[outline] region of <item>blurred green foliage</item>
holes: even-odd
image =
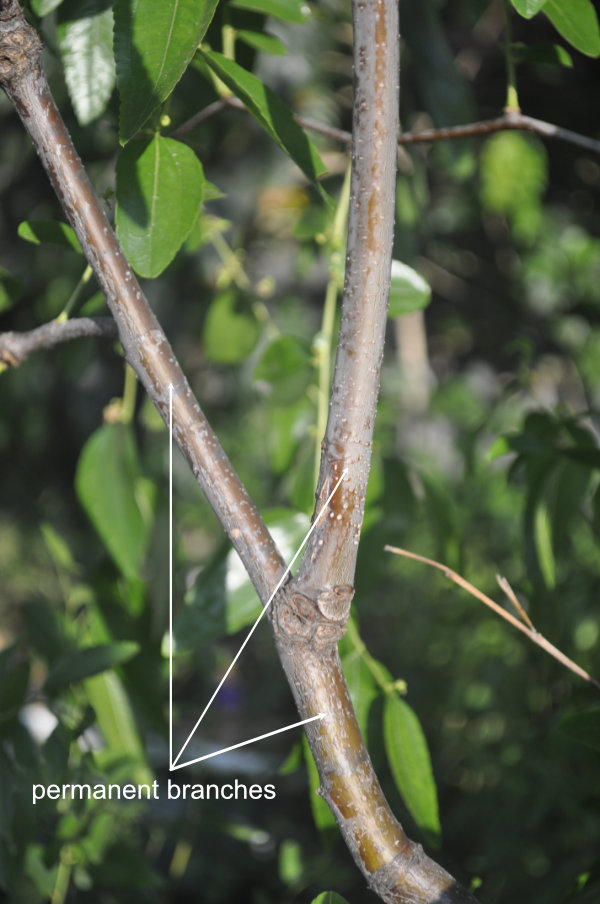
[[[600,508],[600,158],[592,151],[512,133],[403,150],[397,185],[394,293],[352,622],[340,650],[361,726],[385,790],[407,828],[486,903],[589,904],[600,897],[598,711],[594,691],[432,570],[382,552],[387,542],[439,559],[499,600],[495,572],[505,574],[539,630],[594,675],[599,675]],[[0,886],[12,902],[258,902],[328,901],[365,899],[364,884],[341,845],[305,744],[286,734],[186,771],[186,781],[221,781],[232,776],[277,784],[275,802],[31,802],[32,783],[165,781],[168,775],[168,437],[162,423],[125,373],[118,348],[89,340],[36,355],[0,376],[0,586]],[[96,188],[116,214],[121,234],[153,304],[206,412],[288,560],[305,532],[313,502],[319,414],[333,360],[336,315],[323,300],[339,290],[346,153],[326,136],[303,137],[286,108],[349,129],[352,89],[349,8],[338,0],[308,6],[297,0],[239,0],[215,3],[183,4],[163,68],[154,68],[170,3],[114,3],[116,67],[112,70],[111,4],[100,0],[31,0],[30,11],[45,38],[51,83]],[[260,609],[244,573],[181,457],[175,455],[175,741],[183,742]],[[62,314],[103,313],[103,306],[15,114],[0,97],[0,327],[25,331]],[[502,4],[466,0],[461,3],[402,3],[402,120],[410,130],[497,114],[506,97]],[[588,86],[599,76],[597,23],[590,0],[514,0],[512,24],[519,97],[525,112],[592,136],[600,129]],[[214,750],[297,719],[265,625],[260,626],[205,723],[198,744]],[[224,107],[184,134],[177,130],[220,96],[224,81],[246,101],[254,118]],[[328,169],[323,188],[339,209],[311,185],[323,159]],[[140,52],[127,70],[125,49],[132,39]],[[155,181],[164,186],[160,211],[153,208]],[[186,67],[202,34],[206,50]]]

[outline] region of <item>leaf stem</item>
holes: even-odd
[[[516,68],[512,48],[511,8],[509,0],[505,0],[504,6],[505,16],[505,42],[504,49],[506,65],[507,81],[507,90],[506,101],[504,112],[508,114],[520,113],[516,79]]]

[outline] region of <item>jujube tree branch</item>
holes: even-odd
[[[398,40],[397,0],[357,0],[353,3],[355,74],[353,177],[346,278],[339,345],[318,489],[317,510],[342,471],[348,473],[305,555],[297,578],[280,592],[269,612],[281,661],[302,717],[327,713],[306,732],[320,773],[323,794],[330,806],[354,858],[373,890],[390,904],[467,904],[475,899],[404,834],[381,791],[359,729],[337,653],[337,641],[343,633],[350,605],[368,473],[384,336],[392,238],[397,118]],[[125,258],[91,186],[50,93],[41,65],[41,45],[34,30],[27,25],[16,0],[0,0],[0,82],[15,106],[32,140],[108,301],[126,356],[165,421],[168,416],[169,385],[174,386],[173,433],[203,490],[229,536],[264,603],[284,571],[281,556],[197,402],[165,336]]]

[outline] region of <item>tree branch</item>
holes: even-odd
[[[403,132],[398,135],[397,140],[399,147],[422,143],[432,143],[445,140],[454,140],[480,136],[508,130],[531,132],[544,138],[561,140],[600,155],[600,140],[595,139],[542,120],[514,111],[510,111],[497,118],[449,127],[425,130],[421,132]],[[180,137],[190,132],[207,119],[221,111],[227,106],[244,112],[246,108],[241,100],[234,96],[228,96],[212,103],[183,123],[172,133],[173,137]],[[352,141],[352,133],[299,115],[294,115],[295,122],[305,129],[322,135],[342,144],[350,145]]]
[[[67,217],[75,231],[89,263],[93,269],[115,320],[125,354],[166,424],[169,416],[169,385],[173,385],[173,435],[210,503],[239,554],[263,604],[285,569],[281,555],[195,398],[163,331],[126,260],[102,207],[97,198],[50,92],[41,62],[41,43],[35,31],[25,20],[17,0],[0,0],[0,83],[11,100],[32,140]]]
[[[49,349],[66,342],[83,338],[97,337],[108,339],[118,339],[118,332],[116,324],[112,317],[101,317],[93,318],[81,317],[65,321],[54,320],[27,332],[10,332],[0,333],[0,363],[12,367],[16,367],[23,363],[32,353],[40,350]]]
[[[320,792],[331,808],[348,847],[371,888],[388,904],[467,904],[476,900],[408,838],[384,798],[356,720],[337,651],[337,642],[343,634],[349,613],[368,476],[387,314],[393,233],[398,119],[398,0],[353,0],[355,86],[354,91],[352,172],[345,282],[339,338],[328,421],[323,444],[315,516],[342,473],[347,472],[325,518],[316,526],[296,576],[275,602],[271,617],[279,654],[303,719],[324,711],[326,717],[305,727],[320,776]]]
[[[404,834],[382,793],[358,727],[335,644],[343,633],[349,610],[368,474],[385,325],[392,236],[397,123],[398,33],[396,0],[354,0],[355,66],[354,138],[351,216],[341,328],[329,420],[323,450],[316,509],[345,469],[349,471],[306,553],[297,579],[280,592],[269,612],[281,660],[302,718],[324,712],[326,717],[309,725],[307,735],[321,775],[322,793],[330,805],[351,852],[373,890],[391,904],[473,904],[475,899]],[[230,537],[264,603],[285,568],[276,547],[201,410],[162,331],[126,261],[86,175],[51,96],[41,66],[41,46],[36,34],[26,23],[16,0],[0,0],[0,82],[20,115],[109,303],[126,356],[166,422],[170,383],[174,388],[173,433],[208,499]]]

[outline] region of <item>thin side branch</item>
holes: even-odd
[[[444,128],[431,129],[420,132],[404,132],[399,134],[397,140],[399,146],[461,139],[486,135],[502,131],[527,131],[538,135],[543,138],[560,140],[596,154],[600,154],[600,140],[595,139],[542,120],[514,111],[510,111],[497,118]],[[226,106],[243,111],[247,108],[236,96],[228,96],[209,105],[181,125],[172,133],[174,137],[180,137],[188,133],[212,116],[223,110]],[[299,115],[294,115],[295,122],[303,128],[342,144],[348,145],[352,144],[352,133]]]
[[[404,549],[387,545],[383,548],[389,552],[421,562],[442,571],[444,576],[482,602],[502,618],[523,633],[534,643],[583,680],[600,690],[600,683],[550,642],[534,628],[529,616],[525,613],[505,578],[497,576],[498,583],[521,615],[524,621],[518,619],[457,573],[444,564]]]
[[[118,339],[118,333],[117,327],[113,318],[108,316],[94,318],[82,317],[64,321],[53,321],[26,332],[10,332],[0,333],[0,364],[11,367],[16,367],[23,363],[29,356],[35,352],[52,348],[63,343],[84,338]]]

